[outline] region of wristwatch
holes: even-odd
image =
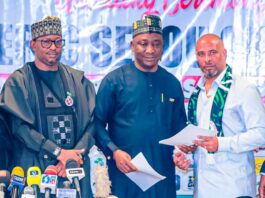
[[[56,147],[54,151],[53,150],[53,155],[57,157],[61,154],[61,150],[63,150],[59,147]]]

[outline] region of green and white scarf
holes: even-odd
[[[232,83],[232,71],[231,67],[227,64],[227,69],[225,74],[221,81],[221,85],[218,88],[216,92],[212,106],[211,112],[210,119],[215,125],[218,132],[217,135],[219,137],[223,137],[224,135],[222,127],[222,118],[226,100],[227,98],[228,93]],[[188,122],[197,126],[198,125],[197,120],[197,107],[198,97],[201,90],[199,86],[197,86],[194,91],[190,98],[190,99],[188,107]]]

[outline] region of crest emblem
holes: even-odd
[[[74,102],[72,96],[73,95],[69,92],[67,92],[66,95],[67,95],[65,99],[65,104],[70,107],[71,106],[73,106]]]

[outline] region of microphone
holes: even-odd
[[[35,192],[33,188],[34,187],[28,186],[27,185],[24,189],[24,193],[22,194],[21,198],[33,198],[38,197],[36,193],[35,195]]]
[[[80,180],[85,177],[84,169],[78,167],[78,163],[74,160],[72,159],[68,159],[66,163],[66,173],[67,177],[71,182],[72,184],[73,182],[78,193],[80,198],[82,197],[81,194],[81,192],[79,180]]]
[[[50,194],[56,194],[57,178],[57,170],[55,166],[51,165],[47,167],[44,173],[41,178],[40,191],[40,192],[45,194],[45,198],[49,198],[50,196]]]
[[[25,181],[24,174],[24,170],[19,166],[15,166],[17,167],[14,167],[11,173],[11,177],[10,184],[8,188],[9,191],[11,191],[11,197],[13,198],[17,198],[20,192],[22,192],[22,191],[24,187]]]
[[[0,173],[0,198],[5,197],[6,185],[9,183],[10,179],[10,175],[9,171],[3,170],[1,170]]]
[[[63,184],[63,188],[67,189],[71,189],[71,182],[69,181],[64,181]]]
[[[111,182],[109,178],[108,171],[108,170],[107,166],[103,166],[97,165],[95,168],[94,176],[95,188],[95,194],[94,192],[95,197],[109,197],[109,196],[111,193]]]
[[[72,198],[76,198],[76,191],[75,189],[71,189],[70,186],[71,185],[70,181],[64,181],[63,184],[63,188],[58,188],[57,191],[56,197],[63,197]]]
[[[0,183],[0,198],[4,198],[5,197],[6,185],[5,183]]]
[[[0,183],[8,184],[10,180],[10,172],[6,170],[0,170]]]
[[[27,182],[28,186],[30,186],[34,189],[35,195],[38,195],[39,190],[39,186],[41,182],[41,171],[39,167],[35,166],[34,167],[30,167],[27,172]]]

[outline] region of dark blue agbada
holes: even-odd
[[[103,80],[98,91],[96,103],[96,111],[95,113],[97,125],[97,139],[99,144],[103,150],[112,156],[112,151],[118,148],[130,154],[133,159],[139,152],[142,152],[152,167],[159,173],[167,177],[166,179],[159,182],[143,193],[140,188],[117,169],[113,159],[108,160],[110,178],[112,182],[112,194],[122,198],[176,198],[175,177],[175,170],[172,156],[173,154],[173,147],[159,144],[160,140],[171,137],[183,128],[186,123],[186,118],[182,90],[179,81],[171,74],[161,67],[155,72],[143,72],[137,69],[134,64],[130,64],[121,67],[108,74]],[[108,124],[108,130],[104,129]]]

